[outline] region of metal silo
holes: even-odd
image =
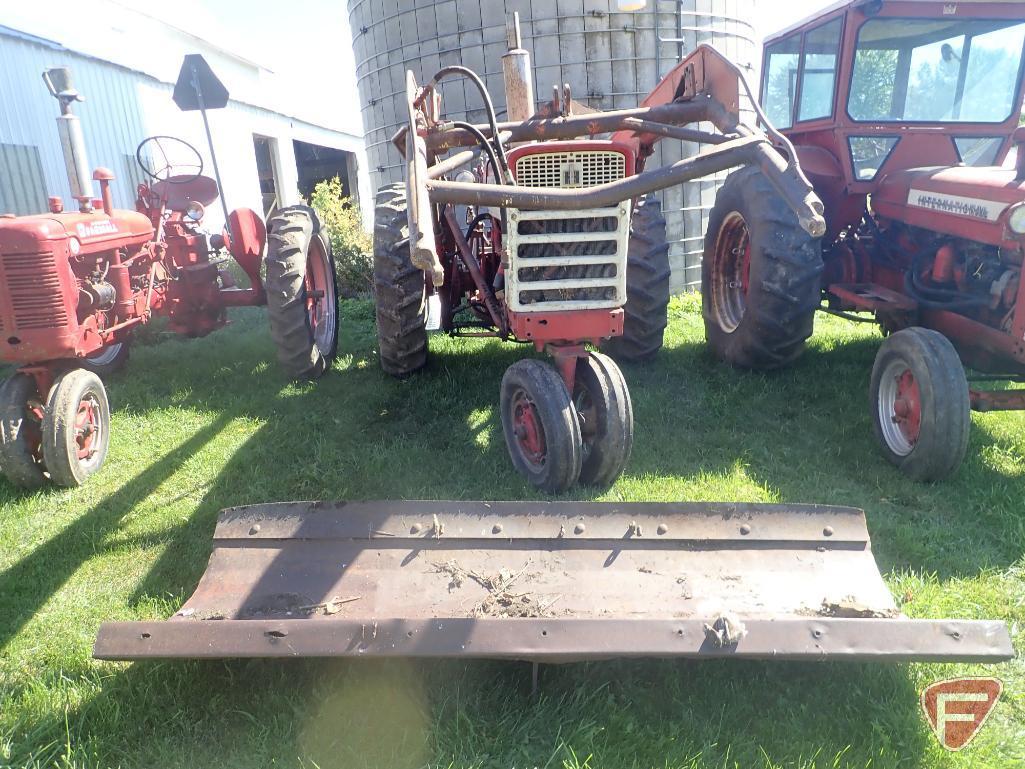
[[[443,66],[460,63],[483,75],[501,116],[505,106],[501,59],[506,50],[506,22],[513,12],[520,12],[524,47],[533,54],[534,91],[539,101],[549,100],[553,84],[569,82],[575,99],[601,110],[634,107],[681,57],[703,42],[711,43],[754,76],[757,52],[751,22],[755,0],[647,0],[644,10],[619,12],[617,0],[348,0],[371,179],[374,187],[402,179],[400,158],[389,139],[405,121],[405,70],[410,69],[422,83]],[[671,247],[674,291],[698,286],[705,220],[722,176],[696,181],[662,193]],[[480,98],[472,87],[457,79],[440,85],[446,117],[481,122],[486,118]],[[664,164],[698,152],[697,145],[663,140],[658,155]]]

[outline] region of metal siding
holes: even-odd
[[[0,214],[9,214],[26,215],[46,210],[47,202],[44,190],[42,165],[38,148],[34,146],[7,144],[0,144]]]
[[[505,52],[505,22],[514,11],[520,11],[524,45],[533,54],[535,95],[539,102],[549,100],[553,83],[570,83],[575,98],[603,110],[635,107],[678,60],[703,42],[712,43],[754,77],[757,49],[750,22],[755,0],[650,0],[645,11],[618,13],[615,0],[453,0],[436,0],[348,0],[372,188],[401,179],[402,164],[389,139],[405,120],[404,71],[410,68],[422,83],[444,64],[460,62],[483,76],[499,113],[505,108],[500,56]],[[705,223],[717,189],[726,173],[661,192],[667,221],[674,292],[699,287]],[[441,85],[446,117],[484,123],[483,103],[473,86],[455,77]],[[654,164],[667,164],[698,152],[698,144],[665,141],[660,142]]]
[[[164,134],[180,137],[197,147],[204,159],[208,176],[213,173],[199,113],[181,113],[171,99],[173,86],[147,75],[63,49],[0,33],[0,144],[26,145],[38,148],[43,184],[36,201],[42,201],[37,210],[45,210],[46,195],[60,195],[68,206],[70,193],[55,122],[60,109],[42,81],[41,74],[47,67],[70,66],[76,87],[87,99],[73,108],[82,121],[90,167],[105,166],[117,175],[112,187],[116,206],[134,208],[135,188],[141,173],[129,168],[127,155],[133,156],[140,141],[149,135]],[[210,112],[210,122],[229,208],[247,207],[260,211],[261,200],[251,134],[257,133],[278,139],[286,178],[279,181],[283,193],[295,202],[298,194],[292,140],[299,140],[361,154],[362,137],[340,133],[258,107],[233,101],[224,109]],[[212,232],[221,227],[223,217],[218,203],[208,208],[207,225]]]

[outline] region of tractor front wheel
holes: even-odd
[[[938,481],[950,476],[958,469],[966,452],[971,424],[969,390],[964,370],[956,351],[948,339],[936,331],[919,327],[912,327],[892,334],[884,340],[877,354],[871,375],[870,398],[875,433],[885,457],[909,476],[919,481]]]
[[[0,472],[14,485],[24,488],[39,488],[45,481],[42,464],[40,420],[38,416],[33,415],[30,401],[37,397],[36,385],[32,377],[25,374],[18,373],[0,383]],[[36,406],[41,411],[42,403]]]
[[[337,288],[334,261],[327,240],[322,236],[315,214],[307,206],[294,206],[280,210],[267,223],[268,241],[265,284],[270,331],[277,348],[279,361],[289,375],[297,379],[317,379],[326,371],[337,350],[338,326]]]
[[[813,329],[814,314],[819,303],[822,263],[819,239],[812,238],[800,227],[797,217],[759,169],[750,167],[731,173],[718,192],[708,222],[702,266],[702,308],[707,343],[718,358],[739,368],[772,369],[787,365],[799,356]]]
[[[501,386],[500,406],[506,444],[514,466],[531,484],[549,493],[560,493],[571,487],[580,476],[583,456],[581,432],[573,401],[562,377],[552,365],[535,359],[523,359],[506,369]]]
[[[624,377],[615,362],[606,355],[592,352],[586,357],[578,359],[575,378],[574,403],[579,422],[583,449],[580,482],[586,485],[600,487],[610,486],[620,475],[628,462],[632,447],[634,430],[632,403]]]
[[[83,368],[76,368],[63,373],[56,381],[50,391],[42,424],[42,445],[44,462],[52,483],[69,488],[79,486],[102,466],[108,449],[110,432],[110,418],[108,401],[104,386],[96,374]]]

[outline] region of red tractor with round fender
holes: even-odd
[[[228,307],[267,305],[271,331],[283,366],[291,376],[313,378],[323,373],[337,346],[337,309],[334,264],[313,210],[300,205],[280,210],[265,223],[255,212],[244,208],[229,213],[225,232],[209,234],[203,228],[204,209],[218,199],[218,183],[203,174],[203,158],[195,148],[173,137],[153,136],[140,143],[136,156],[149,181],[139,185],[135,211],[113,208],[110,171],[99,167],[90,176],[80,125],[70,106],[80,98],[66,69],[45,72],[46,83],[62,106],[58,124],[77,210],[65,211],[62,199],[51,196],[49,212],[28,216],[0,215],[0,362],[15,364],[17,371],[0,384],[0,473],[17,486],[35,488],[49,481],[60,486],[77,486],[102,467],[110,439],[110,409],[102,377],[125,365],[133,333],[157,315],[167,316],[171,330],[189,337],[201,337],[227,324]],[[227,265],[233,258],[249,280],[248,288],[238,287]],[[94,200],[92,181],[99,181],[101,196]],[[266,265],[266,279],[261,279],[261,263]]]
[[[827,229],[821,239],[808,234],[758,169],[740,169],[729,176],[717,196],[706,236],[702,284],[703,311],[707,342],[719,358],[741,368],[770,369],[788,365],[799,355],[812,332],[815,310],[878,324],[885,335],[871,374],[870,407],[877,437],[886,458],[914,479],[935,482],[958,469],[968,446],[970,411],[1025,409],[1025,389],[985,390],[968,384],[966,366],[976,381],[1025,381],[1025,283],[1021,277],[1025,246],[1025,128],[1019,128],[1023,96],[1025,21],[1020,2],[934,2],[930,0],[848,0],[766,40],[763,60],[760,117],[783,132],[795,146],[795,157],[823,203]],[[1008,157],[1016,145],[1016,166]]]

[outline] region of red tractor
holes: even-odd
[[[921,0],[859,0],[838,3],[798,26],[773,36],[765,43],[760,118],[778,127],[796,147],[796,158],[824,204],[827,231],[821,240],[807,234],[756,168],[733,172],[718,194],[706,236],[703,270],[703,311],[708,344],[721,359],[740,367],[766,369],[784,366],[797,358],[811,333],[815,310],[879,324],[885,335],[871,374],[870,399],[876,435],[886,457],[912,478],[934,482],[955,472],[967,449],[971,411],[1025,409],[1025,389],[985,391],[968,385],[966,365],[979,381],[1025,381],[1025,282],[1021,278],[1025,241],[1025,129],[1018,127],[1022,110],[1025,16],[1020,2],[933,2]],[[1017,145],[1017,166],[1008,162],[1012,145]]]
[[[406,159],[407,181],[379,190],[375,226],[375,282],[380,360],[385,372],[404,377],[426,365],[428,297],[437,296],[439,328],[454,336],[492,336],[529,345],[552,356],[554,365],[533,358],[516,362],[504,373],[499,406],[507,447],[514,466],[537,488],[560,493],[578,482],[603,487],[615,482],[629,459],[633,436],[633,413],[626,382],[612,356],[633,361],[652,358],[662,346],[669,296],[668,243],[659,203],[649,193],[724,169],[748,165],[759,168],[792,219],[816,235],[825,229],[818,200],[794,163],[785,161],[786,139],[777,133],[773,140],[739,120],[740,71],[711,49],[700,49],[678,65],[637,108],[602,113],[573,101],[569,86],[556,87],[551,101],[536,107],[528,52],[522,49],[515,14],[503,63],[509,121],[499,124],[482,78],[462,66],[446,66],[421,88],[407,72],[408,124],[394,139]],[[480,92],[490,120],[476,125],[444,118],[439,83],[461,77]],[[659,140],[707,142],[709,150],[662,168],[645,168]],[[706,121],[718,127],[720,134],[686,126]]]
[[[172,330],[190,337],[201,337],[226,324],[227,307],[267,305],[272,335],[287,373],[297,377],[318,377],[335,351],[337,339],[336,295],[333,260],[312,211],[304,207],[285,208],[266,224],[251,209],[237,209],[228,216],[225,232],[208,235],[203,228],[204,209],[218,198],[218,183],[203,175],[203,157],[190,144],[168,137],[151,137],[140,144],[136,156],[149,181],[139,185],[136,211],[113,209],[110,171],[99,167],[90,177],[80,125],[70,106],[81,99],[64,68],[45,72],[44,79],[61,106],[58,127],[77,211],[65,211],[61,198],[50,197],[49,213],[28,216],[0,215],[0,361],[17,365],[17,373],[0,383],[0,470],[13,484],[32,488],[49,481],[61,486],[77,486],[101,467],[107,452],[110,430],[108,398],[100,377],[124,364],[133,332],[159,314],[167,317]],[[229,253],[249,280],[249,288],[237,287],[228,266]],[[91,180],[100,182],[100,198],[94,200]],[[266,280],[259,275],[266,245]]]

